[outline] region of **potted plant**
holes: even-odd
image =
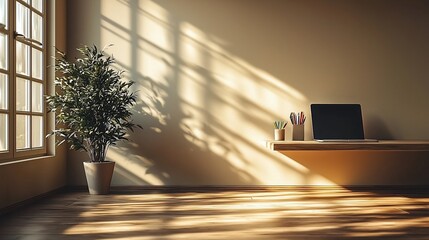
[[[113,68],[115,61],[113,57],[106,54],[103,50],[99,50],[95,45],[91,47],[86,46],[77,49],[83,57],[68,62],[64,53],[57,51],[60,57],[56,58],[55,69],[57,73],[55,84],[57,91],[55,95],[46,97],[49,112],[56,112],[56,123],[62,126],[48,135],[56,135],[63,138],[57,144],[67,142],[70,149],[88,152],[89,162],[84,162],[85,173],[90,194],[108,194],[115,163],[106,160],[106,154],[109,146],[114,145],[120,140],[127,140],[126,135],[127,130],[131,130],[135,127],[140,127],[131,121],[132,114],[130,109],[136,102],[135,93],[130,93],[130,86],[134,83],[121,81],[123,72]]]

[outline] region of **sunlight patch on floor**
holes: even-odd
[[[424,215],[408,218],[409,214],[401,209],[407,209],[411,211],[429,211],[429,198],[411,198],[396,196],[385,196],[368,192],[353,192],[339,188],[307,188],[285,191],[277,190],[243,191],[179,193],[129,195],[116,195],[112,197],[111,203],[99,204],[87,209],[79,215],[79,223],[65,230],[64,234],[68,235],[136,233],[140,234],[139,239],[144,239],[145,234],[162,234],[165,238],[216,239],[220,236],[231,237],[241,234],[240,239],[255,236],[282,236],[302,234],[310,234],[314,232],[332,233],[352,237],[378,237],[400,235],[404,234],[403,229],[423,228],[429,224],[429,217]],[[120,237],[112,239],[124,239]],[[133,239],[131,235],[128,239]]]

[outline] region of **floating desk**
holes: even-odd
[[[398,150],[405,151],[403,150],[414,151],[429,151],[429,141],[420,141],[398,140],[384,140],[376,142],[328,142],[306,141],[273,141],[269,140],[265,142],[267,147],[268,148],[275,151],[314,151],[337,150]]]

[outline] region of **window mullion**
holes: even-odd
[[[33,54],[33,44],[28,44],[30,45],[29,60],[29,77],[30,83],[29,90],[28,95],[29,93],[29,123],[27,127],[28,127],[29,143],[29,148],[32,149],[33,147],[32,137],[33,131],[33,127],[32,123],[33,119],[32,114],[33,110],[32,105],[33,107],[32,101],[33,101],[32,97],[33,91],[32,93],[33,83],[33,58],[32,60]],[[29,26],[34,26],[32,25],[33,17],[33,10],[30,5],[29,10],[30,8],[29,15]],[[28,38],[33,39],[31,27],[30,29]]]
[[[10,18],[9,10],[10,12],[10,4],[9,0],[8,0],[6,8],[0,10],[6,12],[7,16],[4,27],[0,28],[0,33],[3,37],[2,38],[6,44],[1,47],[5,47],[5,51],[0,52],[1,55],[5,54],[5,62],[4,69],[1,67],[0,72],[2,78],[0,79],[1,83],[0,84],[6,84],[1,87],[6,87],[6,89],[2,88],[3,93],[7,96],[1,96],[6,98],[6,104],[2,103],[2,109],[0,109],[0,116],[1,120],[0,131],[1,137],[4,141],[0,150],[0,161],[9,158],[13,156],[13,150],[11,146],[10,139],[11,133],[10,129],[11,119],[11,107],[10,109],[11,101],[10,99],[11,83],[12,80],[10,74],[10,55],[11,57],[10,46],[11,42],[10,35],[11,31]],[[4,145],[5,149],[2,149]],[[6,80],[4,82],[1,80]],[[5,120],[7,122],[2,122]],[[6,130],[6,132],[3,131]]]
[[[15,157],[16,143],[15,135],[16,129],[16,109],[15,98],[16,92],[15,94],[16,84],[16,62],[15,58],[16,50],[15,38],[14,34],[16,27],[16,23],[15,19],[16,9],[15,0],[9,0],[9,27],[10,25],[9,34],[9,50],[10,48],[9,57],[9,75],[10,79],[9,92],[9,141],[10,151]]]

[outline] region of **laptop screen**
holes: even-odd
[[[364,139],[364,134],[361,109],[360,104],[311,104],[311,110],[313,130],[313,135],[315,140],[334,139]]]

